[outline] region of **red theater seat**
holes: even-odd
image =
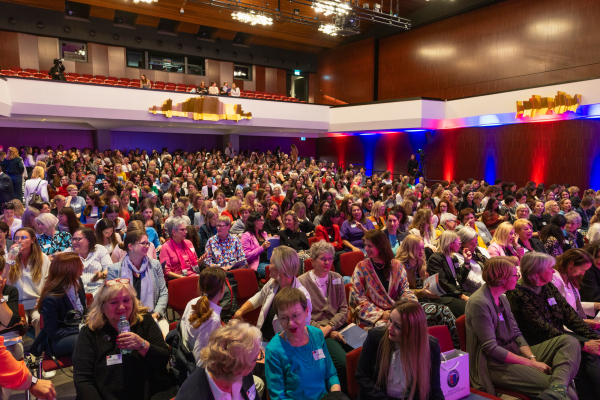
[[[40,70],[39,72],[47,76],[48,76],[49,72],[48,70]]]
[[[128,87],[129,85],[129,83],[125,82],[119,82],[116,84],[117,86]]]
[[[16,74],[20,77],[25,77],[29,78],[33,76],[30,73],[26,72],[19,72]]]
[[[120,78],[119,81],[122,82],[130,83],[131,80],[128,78]]]
[[[25,69],[25,72],[28,72],[33,75],[34,74],[38,73],[38,70],[36,69]]]
[[[72,82],[76,81],[76,78],[68,76],[66,78],[67,81]]]
[[[39,73],[35,73],[34,75],[33,73],[33,77],[39,79],[46,79],[46,75]]]
[[[89,79],[88,78],[80,77],[78,78],[77,79],[78,82],[88,83],[89,81]]]
[[[107,79],[112,80],[116,82],[117,81],[119,81],[119,78],[115,77],[108,76]]]
[[[13,71],[9,70],[0,70],[0,74],[2,75],[9,76],[13,76],[16,74]]]
[[[102,80],[98,79],[94,79],[96,78],[92,79],[91,78],[90,83],[98,84],[102,84],[103,82]]]
[[[23,70],[23,69],[19,67],[11,67],[8,69],[16,73],[24,71]]]
[[[139,83],[142,81],[139,79],[131,79],[130,82],[133,83]]]
[[[115,81],[109,80],[108,79],[104,81],[104,84],[109,85],[115,85]]]
[[[103,82],[106,78],[106,76],[100,75],[95,75],[94,77],[97,79],[101,79]]]
[[[76,78],[80,77],[80,74],[76,73],[70,73],[66,74],[66,75]]]
[[[92,79],[94,79],[94,76],[91,74],[81,74],[81,76],[87,78],[91,80]]]

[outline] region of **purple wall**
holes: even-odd
[[[245,150],[247,149],[252,151],[257,150],[261,152],[268,150],[274,151],[277,146],[281,146],[281,150],[286,154],[290,154],[292,143],[296,145],[298,149],[300,157],[316,157],[316,152],[317,138],[308,138],[304,141],[301,141],[300,138],[290,137],[260,137],[239,135],[239,144],[240,148]]]
[[[219,150],[223,150],[223,137],[219,135],[183,134],[169,133],[126,132],[112,131],[112,148],[116,149],[129,151],[138,147],[143,150],[147,150],[150,154],[151,150],[160,150],[164,147],[168,147],[170,152],[176,149],[182,149],[186,151],[198,151],[205,147],[208,150],[215,148]]]
[[[0,127],[0,144],[4,147],[4,151],[7,151],[8,147],[14,147],[19,148],[20,146],[43,147],[50,146],[55,149],[62,144],[65,149],[73,147],[80,149],[87,147],[93,148],[94,138],[94,131],[88,130],[68,130],[48,129],[20,128]]]

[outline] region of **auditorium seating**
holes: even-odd
[[[120,78],[112,76],[81,74],[70,72],[65,72],[66,81],[73,82],[99,84],[114,86],[140,88],[140,79]],[[297,102],[307,102],[279,93],[271,93],[259,91],[250,91],[240,90],[240,97],[255,99]],[[16,67],[11,67],[6,70],[0,70],[0,75],[9,76],[15,76],[39,79],[51,79],[48,75],[48,70],[23,69]],[[197,86],[195,85],[157,81],[155,82],[151,81],[151,89],[181,92],[189,92]]]

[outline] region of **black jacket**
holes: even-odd
[[[168,333],[165,339],[166,343],[170,346],[171,358],[171,367],[169,371],[173,376],[178,387],[181,387],[188,377],[188,375],[193,373],[197,370],[196,361],[194,355],[187,347],[183,340],[181,333],[181,320],[177,322],[177,328]]]
[[[175,400],[195,400],[199,399],[206,400],[215,400],[214,396],[211,390],[205,368],[198,368],[185,382],[177,394]],[[253,372],[242,378],[242,385],[240,393],[243,399],[248,400],[247,391],[254,385]],[[256,393],[256,399],[259,399],[258,393]]]
[[[591,266],[584,274],[579,289],[581,297],[581,301],[590,302],[600,302],[600,269],[595,266]]]
[[[107,366],[107,357],[121,353],[116,343],[117,332],[112,325],[108,324],[93,332],[87,325],[81,329],[73,355],[74,377],[74,383],[78,399],[85,400],[110,400],[115,399],[138,400],[169,400],[175,396],[176,390],[167,370],[167,364],[169,360],[169,349],[158,326],[150,314],[145,314],[142,321],[130,327],[132,332],[149,342],[150,347],[145,356],[141,356],[136,350],[122,356],[122,364]]]
[[[278,232],[280,239],[280,246],[287,246],[297,251],[308,250],[310,247],[307,235],[301,231],[293,232],[287,229],[283,229]]]
[[[12,181],[9,175],[3,172],[0,175],[0,205],[12,200],[15,198],[14,190]]]
[[[21,318],[18,313],[19,295],[18,289],[16,287],[6,284],[2,292],[2,295],[7,297],[7,304],[13,313],[12,317],[6,326],[8,326],[8,329],[0,330],[0,334],[4,334],[13,331],[19,330],[20,326],[13,326],[20,322]]]
[[[78,334],[79,332],[79,326],[69,326],[64,322],[73,319],[73,315],[67,315],[68,312],[75,310],[66,293],[58,296],[51,291],[42,301],[41,315],[43,319],[44,326],[40,332],[31,348],[34,355],[39,355],[46,350],[49,341],[51,347],[56,342],[68,336]],[[84,315],[86,310],[86,297],[83,283],[80,278],[78,295],[84,310]]]
[[[387,388],[385,384],[379,390],[375,385],[379,371],[380,366],[377,362],[377,356],[380,343],[387,329],[380,327],[369,330],[367,337],[363,345],[355,376],[360,387],[358,400],[393,400],[387,394]],[[418,387],[417,387],[414,400],[444,400],[444,396],[441,388],[440,376],[441,352],[438,341],[435,337],[429,336],[430,358],[431,365],[430,380],[430,391],[428,399],[420,399],[418,393]]]
[[[412,176],[415,176],[418,171],[418,165],[419,165],[417,160],[413,160],[411,158],[408,162],[407,167],[407,173]]]
[[[438,281],[440,286],[446,293],[446,295],[440,297],[439,301],[442,305],[447,303],[444,298],[457,298],[464,294],[466,295],[470,295],[470,293],[462,289],[461,283],[463,283],[466,277],[465,273],[461,273],[461,268],[457,258],[453,255],[452,259],[455,266],[449,266],[445,256],[439,253],[434,253],[427,261],[427,271],[430,275],[439,274]],[[458,280],[454,278],[450,268],[454,268]]]
[[[1,163],[3,172],[11,176],[22,176],[25,169],[22,159],[19,157],[15,157],[14,159],[10,160],[7,158]]]
[[[547,254],[547,251],[543,243],[538,239],[534,237],[533,237],[529,239],[529,242],[534,251],[542,253]],[[525,247],[522,241],[519,238],[519,244],[524,247]]]

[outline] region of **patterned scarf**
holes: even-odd
[[[149,307],[149,311],[152,312],[155,305],[153,280],[148,270],[149,266],[149,258],[145,256],[139,269],[137,269],[127,254],[122,261],[121,274],[121,278],[129,278],[131,283],[133,286],[133,273],[140,275],[141,281],[141,293],[138,293],[138,297],[145,307]]]

